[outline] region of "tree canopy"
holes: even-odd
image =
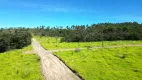
[[[54,36],[52,37],[56,36],[63,37],[62,40],[62,41],[69,42],[81,42],[96,41],[107,40],[105,41],[122,40],[142,40],[142,33],[141,35],[142,29],[142,24],[138,24],[137,22],[126,22],[122,23],[106,23],[92,24],[91,26],[87,25],[74,25],[70,27],[68,25],[66,28],[60,27],[51,27],[53,28],[42,26],[32,29],[32,31],[35,35],[44,36]]]
[[[30,44],[31,42],[31,34],[27,31],[23,29],[1,29],[0,32],[0,52],[2,52],[13,49],[20,49]]]

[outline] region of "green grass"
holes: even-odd
[[[78,42],[80,43],[76,42],[69,42],[71,43],[64,42],[60,43],[61,38],[58,39],[58,43],[56,43],[56,39],[53,37],[41,37],[41,38],[38,36],[34,36],[34,38],[36,38],[44,48],[49,50],[56,49],[71,48],[79,48],[77,47],[82,48],[83,48],[87,46],[93,47],[97,47],[102,46],[102,42],[98,41],[94,42]],[[104,41],[104,46],[117,46],[121,45],[136,44],[142,44],[142,41]]]
[[[85,49],[80,52],[68,51],[54,53],[57,55],[59,57],[69,66],[74,70],[78,72],[85,80],[142,80],[142,47],[132,47],[128,46],[130,47],[111,48],[100,48],[85,50]],[[56,39],[53,37],[40,37],[36,36],[33,38],[36,38],[41,44],[44,48],[49,50],[56,49],[75,48],[83,48],[87,46],[94,47],[98,47],[102,46],[102,42],[78,42],[69,42],[71,43],[64,42],[60,43],[61,38],[59,38],[58,43],[56,43]],[[133,41],[129,40],[131,41],[104,41],[104,46],[118,46],[129,45],[133,45],[142,44],[142,41]]]
[[[54,53],[63,60],[64,60],[66,64],[70,66],[73,70],[77,71],[85,80],[142,80],[142,47],[122,47],[120,48],[105,48],[97,49],[85,50],[81,50],[81,52],[68,51],[60,52]]]
[[[43,80],[43,78],[41,72],[40,65],[40,61],[38,60],[40,60],[38,56],[34,54],[24,54],[25,51],[30,50],[33,48],[30,46],[28,47],[23,48],[25,49],[19,49],[10,51],[0,54],[0,80]]]

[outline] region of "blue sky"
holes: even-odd
[[[142,0],[0,0],[0,27],[20,27],[18,26],[25,27],[36,27],[41,25],[52,26],[65,26],[69,25],[70,26],[74,24],[75,25],[88,24],[108,22],[128,22],[136,21],[140,23],[142,23]]]

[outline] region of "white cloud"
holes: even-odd
[[[64,8],[58,8],[48,7],[44,7],[40,10],[43,12],[70,12],[68,9]]]
[[[71,7],[73,8],[65,7],[60,7],[56,5],[47,5],[35,3],[31,3],[27,2],[29,3],[23,2],[22,2],[19,4],[25,7],[33,8],[37,8],[35,9],[39,10],[43,12],[89,12],[93,13],[97,11],[95,11],[90,9],[82,9]]]
[[[40,10],[44,12],[78,12],[76,13],[81,12],[88,12],[93,13],[97,11],[83,9],[74,8],[70,8],[56,7],[44,7]]]

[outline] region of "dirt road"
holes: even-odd
[[[93,47],[89,49],[92,49],[105,48],[114,48],[127,47],[135,47],[142,46],[142,44],[129,44],[127,45],[121,45],[111,46],[99,47]],[[54,53],[53,52],[66,51],[72,51],[76,49],[74,48],[71,48],[67,49],[62,49],[52,50],[48,50],[48,52]],[[80,50],[84,50],[88,48],[79,48]]]
[[[52,54],[44,49],[39,43],[39,42],[34,39],[32,39],[32,44],[33,48],[36,52],[40,58],[42,70],[45,80],[82,80],[72,72],[67,66],[56,57]]]

